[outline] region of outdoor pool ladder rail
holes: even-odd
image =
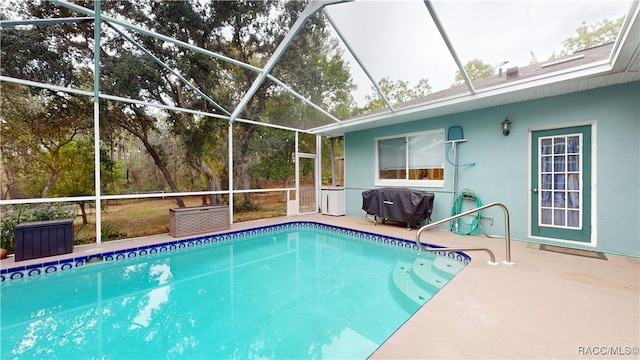
[[[510,233],[510,227],[509,212],[505,205],[495,202],[493,202],[461,213],[423,226],[419,229],[416,235],[416,243],[419,249],[428,252],[453,251],[484,251],[488,253],[491,259],[488,263],[491,265],[496,265],[500,264],[496,262],[494,253],[489,248],[475,247],[461,247],[453,248],[449,247],[439,248],[426,248],[420,241],[420,236],[423,231],[453,220],[481,211],[490,207],[496,206],[500,207],[504,211],[505,219],[505,242],[506,260],[502,262],[507,265],[515,265],[511,260]],[[485,236],[489,237],[493,237],[495,236],[490,236],[485,233]]]

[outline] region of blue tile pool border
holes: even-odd
[[[291,222],[241,230],[206,235],[190,238],[169,241],[124,249],[79,256],[53,261],[48,261],[44,258],[42,263],[37,263],[21,266],[14,266],[10,268],[0,270],[0,282],[23,279],[45,274],[49,274],[80,267],[98,261],[111,262],[185,248],[189,248],[232,240],[245,236],[258,235],[268,232],[299,228],[312,228],[333,231],[365,240],[374,241],[387,245],[410,249],[419,250],[414,241],[390,236],[308,221],[295,221]],[[435,253],[467,264],[472,260],[466,253],[442,250]],[[443,246],[425,243],[426,246],[433,248],[444,248]]]

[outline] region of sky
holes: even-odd
[[[453,46],[463,65],[474,58],[495,66],[507,61],[504,69],[515,66],[525,66],[529,64],[532,52],[539,61],[547,60],[554,52],[558,55],[564,40],[576,35],[576,29],[583,24],[593,25],[605,19],[614,20],[627,14],[631,2],[610,0],[598,1],[524,1],[520,0],[504,1],[433,1],[434,8]],[[416,85],[421,78],[427,78],[434,91],[446,89],[453,83],[457,68],[422,0],[356,0],[352,2],[328,6],[326,11],[369,71],[376,80],[387,77],[393,80],[408,81],[410,86]],[[354,58],[346,56],[349,60],[354,78],[359,87],[355,97],[360,105],[364,105],[364,95],[372,92],[368,77],[358,67]]]

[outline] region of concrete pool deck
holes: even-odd
[[[639,358],[638,351],[640,344],[640,259],[606,254],[607,260],[540,250],[539,246],[512,240],[511,249],[513,266],[502,264],[505,257],[504,240],[477,236],[460,236],[445,230],[434,229],[424,232],[421,241],[446,246],[478,246],[490,248],[496,255],[499,266],[488,265],[489,256],[483,252],[467,252],[473,259],[470,264],[415,314],[370,357],[374,359],[441,359],[498,358],[507,359]],[[232,231],[290,221],[313,221],[413,240],[417,230],[407,231],[404,226],[392,224],[375,224],[364,217],[338,217],[316,214],[272,219],[233,224]],[[172,240],[168,234],[110,242],[98,245],[76,246],[73,254],[47,258],[46,261]],[[11,257],[0,261],[1,269],[44,262],[45,258],[16,262]]]

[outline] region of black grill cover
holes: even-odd
[[[362,209],[370,215],[374,215],[382,218],[394,221],[408,223],[419,223],[430,218],[433,209],[433,205],[435,194],[417,190],[402,188],[380,188],[362,191],[363,203]]]

